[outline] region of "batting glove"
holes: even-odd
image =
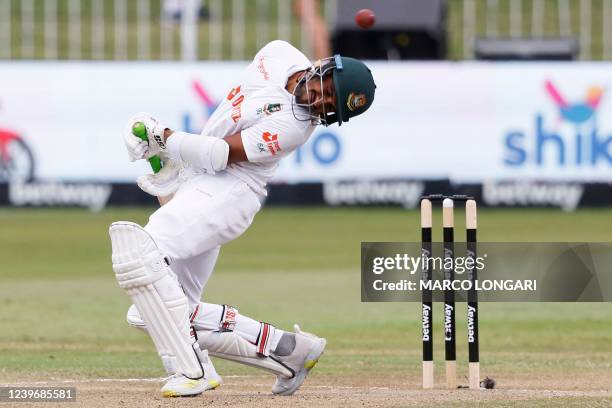
[[[133,124],[138,121],[140,117],[134,116],[128,123],[122,134],[123,139],[126,147],[129,159],[131,162],[145,158],[145,155],[149,148],[147,141],[141,139],[134,135],[133,136],[132,130]]]
[[[163,139],[163,135],[166,127],[149,114],[142,112],[136,114],[128,121],[128,125],[123,135],[127,150],[131,161],[162,155],[163,158],[166,149],[166,145]],[[144,141],[132,133],[133,125],[138,122],[142,122],[146,128],[148,141]]]
[[[164,197],[172,194],[176,192],[182,183],[181,172],[182,165],[180,161],[168,159],[164,161],[164,165],[158,173],[144,175],[137,178],[137,183],[141,190],[153,196],[160,197]]]

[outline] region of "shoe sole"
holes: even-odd
[[[207,381],[208,387],[201,391],[193,393],[185,394],[175,391],[168,390],[162,392],[162,396],[166,398],[185,397],[194,397],[199,395],[206,391],[213,390],[217,388],[222,384],[222,380],[220,379],[212,379]]]
[[[288,396],[292,395],[300,388],[304,381],[310,370],[315,367],[323,353],[326,346],[326,339],[322,338],[318,345],[313,348],[308,355],[306,360],[303,366],[294,377],[296,381],[292,387],[274,395]]]
[[[201,394],[202,394],[203,391],[197,393],[191,394],[182,394],[178,392],[172,391],[164,391],[161,395],[165,398],[185,397],[195,397]]]

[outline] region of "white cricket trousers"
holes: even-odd
[[[171,200],[151,215],[145,229],[152,237],[158,246],[172,261],[170,267],[176,274],[191,306],[200,302],[202,291],[212,273],[220,250],[220,246],[240,236],[251,224],[255,215],[261,208],[260,198],[245,182],[226,172],[220,172],[214,175],[204,174],[195,176],[182,184]]]

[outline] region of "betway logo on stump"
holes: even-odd
[[[431,312],[431,306],[423,303],[422,308],[422,341],[430,341],[430,338],[431,328],[429,324],[429,320]]]
[[[44,182],[22,183],[17,182],[9,184],[9,200],[12,205],[19,206],[76,206],[88,208],[93,211],[98,211],[104,208],[110,196],[112,188],[109,184],[70,184],[55,182]]]
[[[452,316],[454,312],[454,308],[453,306],[449,304],[445,304],[444,307],[444,320],[445,336],[445,340],[448,341],[452,340],[453,330],[453,320]]]
[[[467,306],[468,314],[468,342],[470,343],[474,343],[475,339],[475,320],[476,308],[470,305]]]

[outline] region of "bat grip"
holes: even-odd
[[[146,128],[142,122],[138,122],[134,124],[132,130],[132,134],[137,137],[143,140],[148,142],[148,138]],[[161,159],[157,156],[153,156],[148,159],[151,167],[154,173],[158,173],[162,168],[162,164]]]
[[[161,160],[158,156],[154,156],[148,159],[148,160],[152,169],[154,173],[157,173],[161,170],[162,166]]]

